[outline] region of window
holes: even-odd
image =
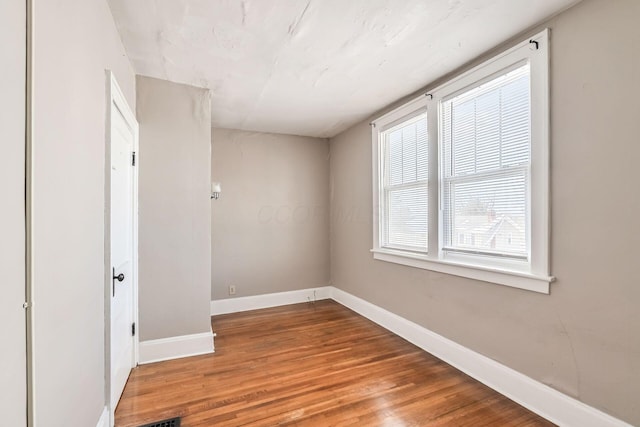
[[[428,195],[428,145],[425,114],[420,114],[415,117],[401,123],[383,132],[383,149],[385,161],[383,169],[383,192],[385,224],[383,232],[383,247],[427,253]]]
[[[527,193],[530,159],[530,101],[529,84],[530,78],[529,65],[526,64],[442,102],[441,120],[443,167],[442,188],[443,226],[444,250],[526,259],[528,254],[527,219],[528,198]],[[474,239],[471,244],[457,245],[452,237],[456,233],[471,233]],[[516,234],[516,238],[510,245],[498,237],[509,230]]]
[[[374,257],[378,259],[546,293],[552,280],[548,270],[548,185],[549,181],[548,102],[548,30],[541,33],[378,119],[372,123],[374,151]]]

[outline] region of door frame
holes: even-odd
[[[133,337],[134,367],[139,364],[139,337],[138,294],[138,190],[139,128],[138,123],[123,94],[112,71],[106,69],[106,110],[105,133],[106,137],[105,150],[105,227],[104,231],[105,251],[105,284],[104,288],[105,306],[105,399],[109,414],[109,425],[114,426],[115,407],[111,407],[111,384],[112,380],[111,363],[111,314],[112,292],[111,231],[111,127],[112,109],[118,109],[127,123],[134,131],[133,150],[136,154],[135,166],[132,172],[132,211],[133,230],[132,235],[132,252],[133,256],[132,265],[133,319],[136,326],[136,332]]]

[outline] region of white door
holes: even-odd
[[[117,102],[112,102],[110,131],[111,139],[111,187],[110,230],[112,274],[110,315],[111,319],[110,336],[110,360],[111,366],[110,401],[112,414],[114,412],[131,370],[135,365],[133,324],[135,320],[135,271],[134,254],[135,231],[134,210],[136,193],[132,157],[135,146],[137,128],[130,122],[131,118],[123,112]]]

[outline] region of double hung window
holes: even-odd
[[[383,147],[385,162],[383,166],[383,189],[385,225],[383,230],[385,247],[421,253],[427,253],[428,195],[428,150],[425,114],[421,113],[416,116],[402,122],[384,133]]]
[[[373,122],[374,184],[374,258],[546,293],[552,280],[548,268],[548,188],[549,184],[548,97],[548,34],[546,30]]]

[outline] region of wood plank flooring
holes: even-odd
[[[216,354],[181,359],[140,366],[132,372],[116,412],[116,426],[131,427],[176,416],[182,416],[182,427],[212,426],[548,426],[552,424],[418,348],[335,302],[326,300],[315,302],[211,317],[216,336]]]

